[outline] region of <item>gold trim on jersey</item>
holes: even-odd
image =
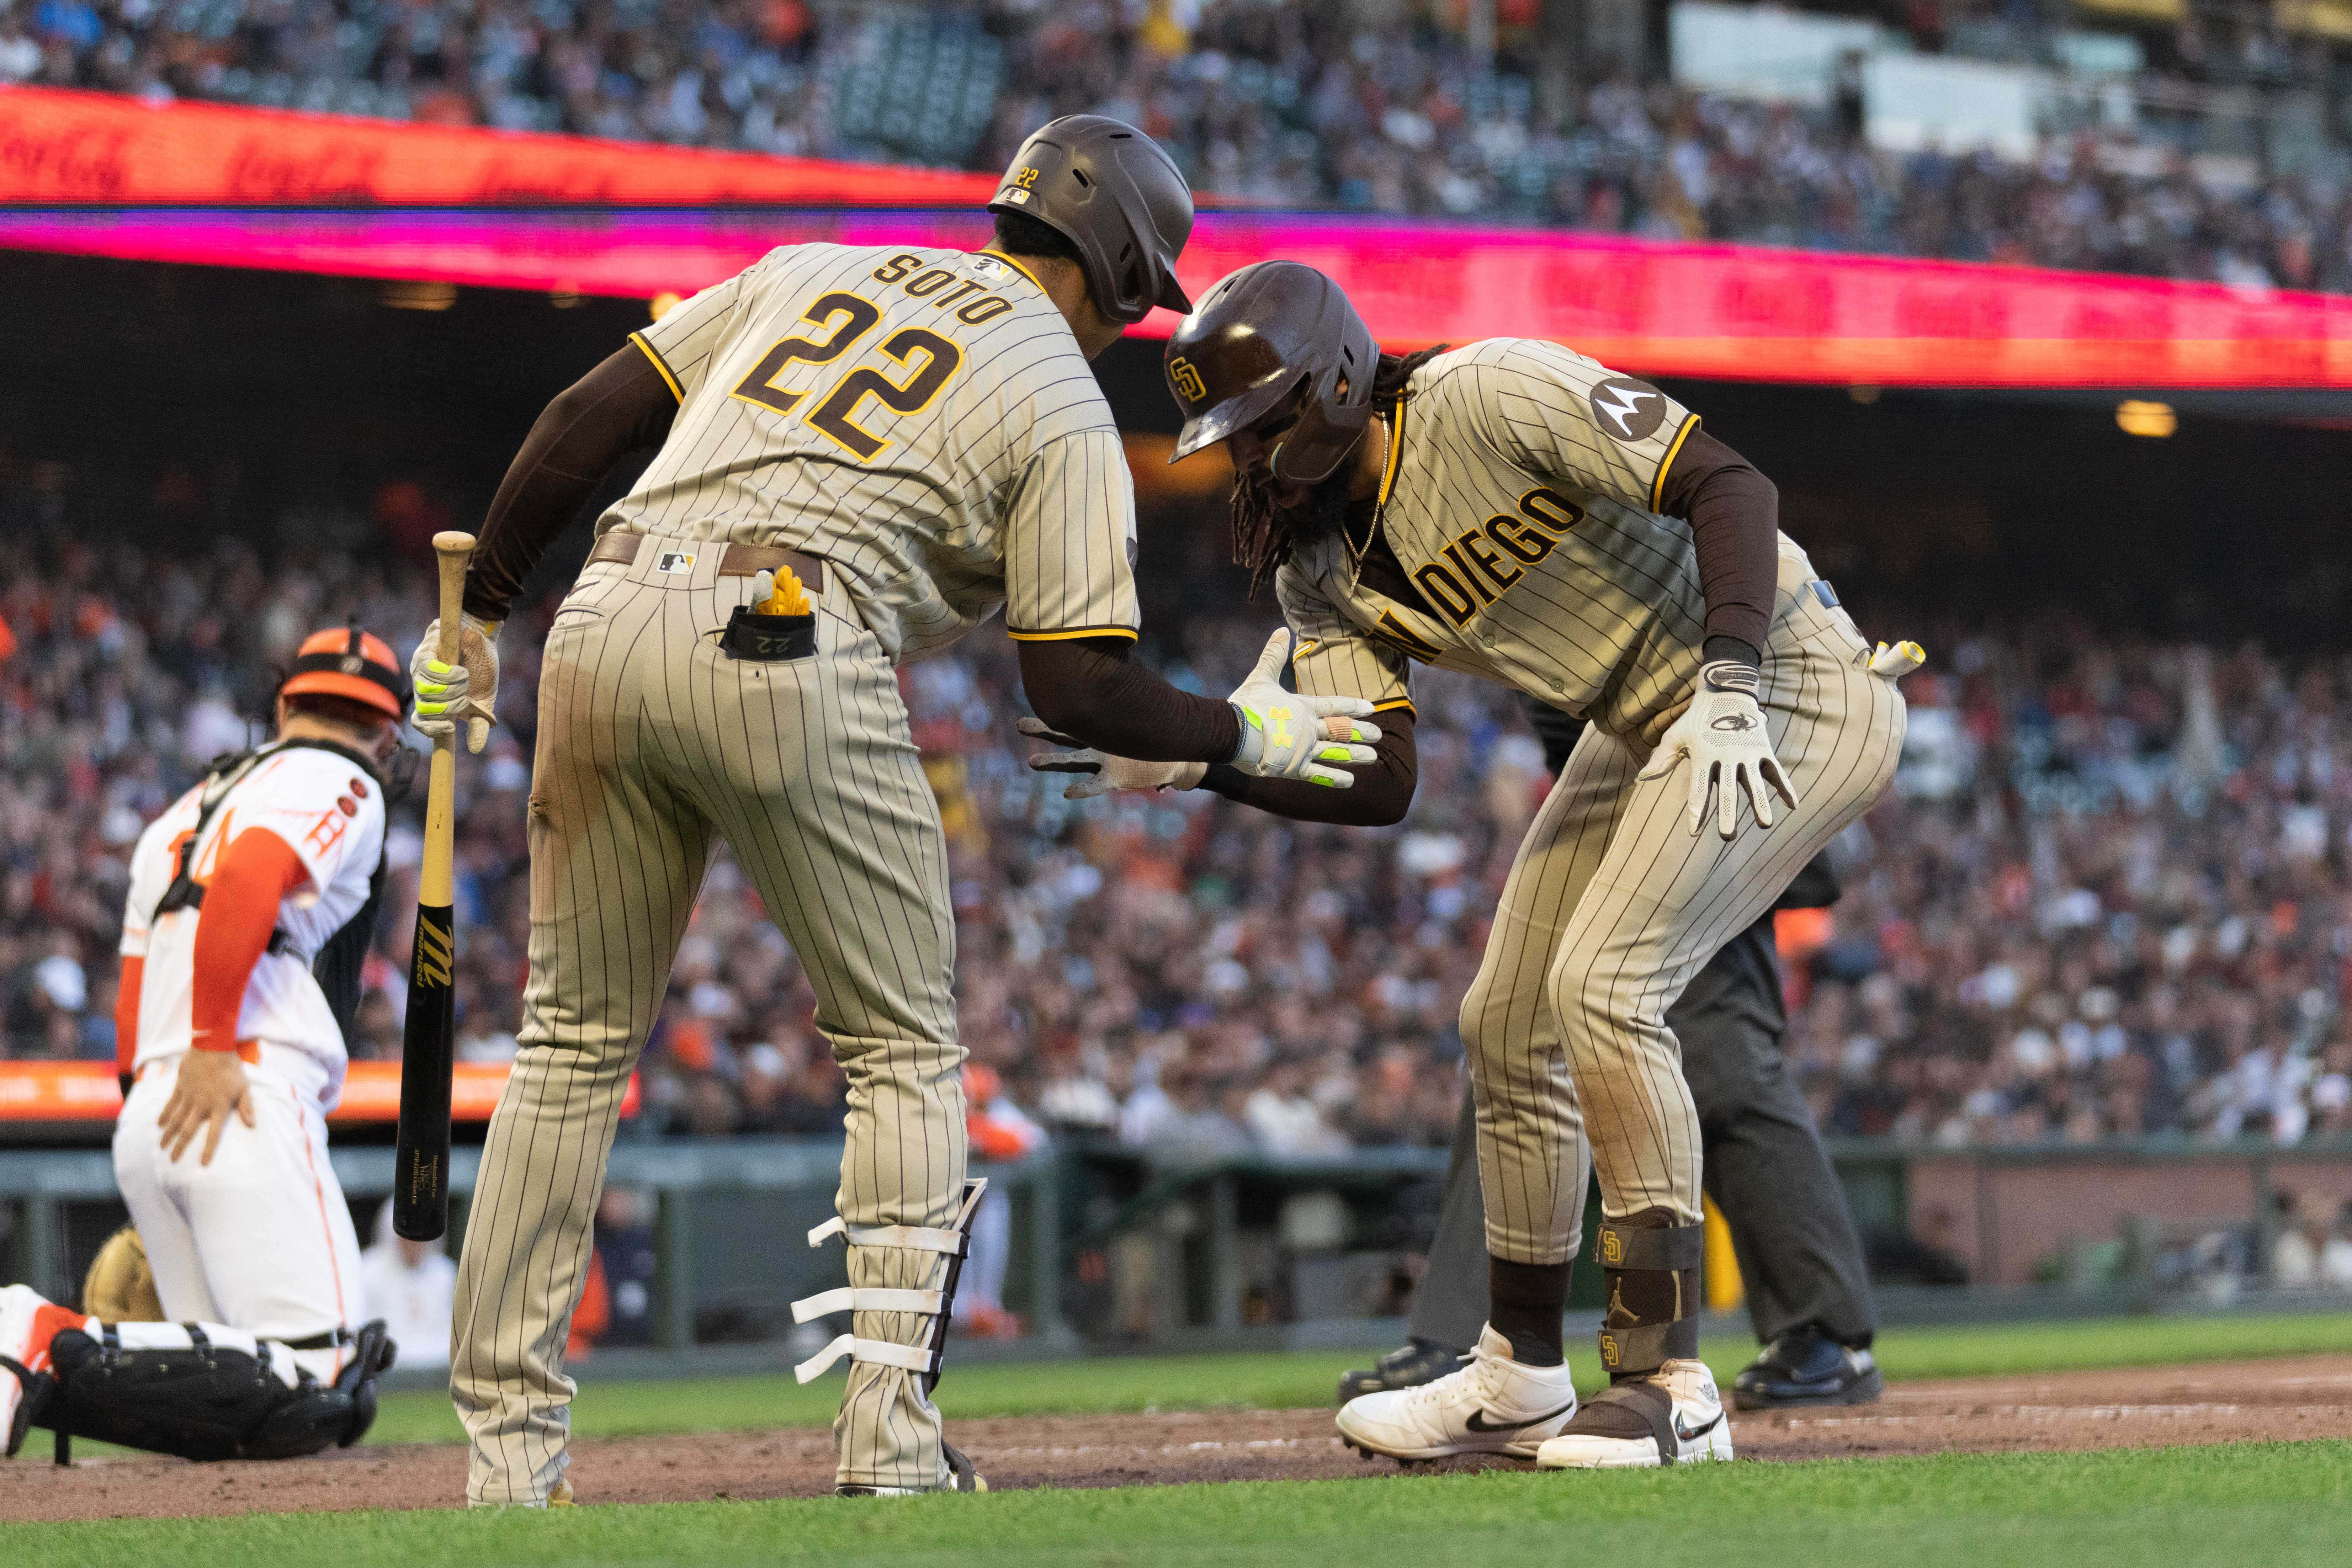
[[[1139,632],[1132,628],[1118,626],[1097,626],[1044,631],[1025,631],[1016,630],[1008,626],[1006,629],[1010,639],[1021,641],[1045,641],[1072,640],[1098,637],[1115,637],[1139,641]]]
[[[682,404],[684,399],[681,385],[659,353],[640,332],[631,332],[628,337],[649,359],[678,402]]]
[[[1376,511],[1385,507],[1400,470],[1404,441],[1404,412],[1408,399],[1401,396],[1392,406],[1390,416],[1388,460],[1376,501]]]
[[[979,254],[990,256],[1004,262],[1018,271],[1043,293],[1048,292],[1034,273],[1013,257],[992,247],[984,247]]]
[[[1700,416],[1688,414],[1670,446],[1657,470],[1652,491],[1650,510],[1655,514],[1663,503],[1663,490],[1670,468],[1689,434],[1700,425]]]
[[[1387,711],[1401,708],[1417,716],[1417,709],[1411,698],[1397,698],[1376,703],[1373,709],[1374,713]]]

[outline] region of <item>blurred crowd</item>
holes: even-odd
[[[2054,136],[2036,161],[1877,152],[1864,144],[1859,89],[1843,83],[1821,110],[1756,106],[1587,67],[1582,83],[1544,58],[1533,5],[1505,0],[1500,52],[1478,51],[1415,6],[1376,26],[1341,0],[964,1],[924,9],[804,0],[0,0],[0,86],[16,80],[351,113],[821,156],[998,168],[1026,132],[1057,113],[1100,111],[1136,122],[1165,143],[1201,189],[1283,205],[1433,214],[1672,237],[1699,237],[2127,271],[2259,286],[2352,288],[2351,206],[2336,183],[2313,175],[2263,178],[2252,159],[2222,185],[2158,145]],[[2261,92],[2332,71],[2325,47],[2294,43],[2266,21],[2224,35],[2192,18],[2160,59],[2162,79],[2193,94],[2208,82]],[[1916,1],[1900,9],[1918,47],[1937,50],[1966,32],[1997,55],[2051,30],[2041,6]]]
[[[2299,1140],[2352,1132],[2352,1036],[2342,1013],[2352,946],[2352,658],[2138,644],[2050,619],[1987,635],[1931,637],[1934,663],[1907,682],[1914,728],[1895,794],[1834,847],[1848,892],[1836,910],[1782,914],[1793,1063],[1827,1131],[1943,1144],[2162,1136]],[[1473,974],[1510,856],[1548,782],[1514,696],[1457,677],[1419,683],[1421,790],[1406,823],[1381,831],[1291,826],[1200,793],[1073,803],[1025,767],[1010,645],[984,631],[949,656],[908,668],[901,682],[952,846],[963,1039],[990,1079],[978,1138],[1095,1140],[1171,1152],[1300,1156],[1449,1139],[1460,1087],[1455,1008]],[[283,552],[266,563],[234,540],[179,557],[114,545],[75,509],[69,475],[51,467],[0,480],[0,1038],[9,1058],[108,1059],[125,857],[142,827],[220,753],[252,741],[280,664],[306,631],[354,616],[405,649],[431,613],[427,570],[399,559]],[[646,1057],[640,1132],[828,1134],[842,1116],[842,1081],[812,1023],[813,993],[747,881],[723,857],[712,869]],[[519,613],[504,638],[500,724],[485,756],[464,765],[458,853],[460,1055],[488,1061],[512,1055],[527,925],[524,824],[538,643],[552,602]],[[418,839],[411,800],[389,837],[393,876],[352,1054],[396,1057]],[[1153,652],[1181,684],[1225,690],[1264,634],[1261,616],[1195,619]]]
[[[2108,637],[2059,620],[1992,638],[1957,637],[1938,666],[1906,682],[1914,725],[1895,800],[1848,834],[1849,889],[1831,928],[1783,931],[1796,1006],[1789,1045],[1825,1131],[1953,1144],[2168,1133],[2295,1141],[2352,1131],[2352,1033],[2342,1013],[2352,949],[2352,663],[2335,654],[2280,660],[2251,644],[2225,654]]]

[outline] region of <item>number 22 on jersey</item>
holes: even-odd
[[[880,353],[898,363],[898,374],[867,365],[843,374],[827,395],[800,416],[812,427],[863,462],[873,459],[892,443],[855,420],[860,405],[869,395],[895,414],[914,414],[929,406],[961,364],[962,350],[945,337],[918,326],[894,331],[878,345]],[[774,384],[794,363],[823,366],[838,361],[881,320],[881,310],[859,296],[836,290],[818,297],[803,314],[800,321],[816,330],[809,335],[789,335],[774,344],[730,395],[790,417],[815,393],[786,392]]]

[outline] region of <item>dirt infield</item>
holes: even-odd
[[[2085,1449],[2352,1436],[2352,1357],[2333,1357],[1899,1384],[1874,1406],[1776,1416],[1737,1415],[1734,1439],[1741,1458],[1781,1461],[1935,1453]],[[366,1447],[307,1461],[206,1465],[137,1458],[90,1458],[64,1470],[33,1460],[47,1448],[47,1434],[35,1433],[24,1457],[0,1468],[0,1519],[17,1521],[449,1507],[461,1498],[466,1458],[456,1447]],[[1095,1487],[1244,1479],[1307,1479],[1394,1473],[1388,1462],[1366,1463],[1338,1445],[1328,1409],[1005,1418],[952,1422],[952,1434],[997,1488]],[[829,1430],[793,1429],[584,1441],[575,1446],[572,1476],[583,1503],[768,1499],[823,1494],[831,1487],[834,1460]]]

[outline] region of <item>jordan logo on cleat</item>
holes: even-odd
[[[1551,1412],[1520,1421],[1491,1424],[1483,1409],[1475,1410],[1464,1421],[1466,1430],[1485,1434],[1495,1434],[1515,1432],[1547,1422],[1575,1409],[1575,1402],[1571,1402]]]

